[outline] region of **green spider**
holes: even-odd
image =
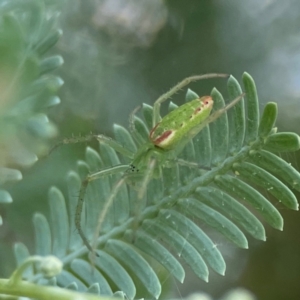
[[[134,153],[115,141],[102,135],[90,135],[89,137],[65,139],[60,144],[66,144],[86,141],[95,138],[101,143],[107,144],[117,152],[131,160],[131,164],[121,164],[100,170],[89,175],[82,181],[75,214],[75,225],[81,238],[88,249],[97,256],[97,254],[85,235],[81,225],[81,218],[83,205],[87,187],[90,182],[103,177],[115,174],[123,174],[121,178],[112,189],[111,193],[99,215],[97,227],[95,231],[94,242],[100,233],[101,226],[104,220],[108,210],[121,187],[126,183],[137,185],[137,200],[141,202],[147,188],[148,184],[152,178],[159,178],[161,175],[162,168],[171,167],[176,163],[195,168],[201,168],[197,164],[177,159],[178,156],[188,142],[196,136],[204,127],[218,118],[241,99],[243,95],[239,96],[226,106],[210,114],[213,107],[213,100],[211,96],[205,96],[188,102],[180,106],[162,118],[160,116],[160,105],[185,86],[192,82],[204,79],[215,78],[227,78],[228,74],[206,74],[204,75],[198,75],[186,78],[166,93],[161,96],[154,102],[153,109],[152,123],[153,127],[149,134],[149,141],[139,147],[139,149]],[[130,117],[130,125],[133,136],[135,136],[134,120],[135,110]]]

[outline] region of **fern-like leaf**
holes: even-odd
[[[266,240],[264,221],[275,228],[282,230],[283,220],[278,209],[268,199],[269,194],[288,208],[298,210],[297,200],[291,189],[300,190],[300,173],[277,155],[278,151],[294,151],[300,148],[299,136],[291,133],[276,133],[274,126],[277,114],[277,105],[268,102],[260,120],[258,100],[255,84],[250,75],[245,72],[243,80],[246,97],[230,110],[204,129],[187,146],[179,158],[196,162],[205,169],[197,169],[182,165],[176,165],[164,169],[161,178],[151,180],[147,189],[147,194],[142,203],[137,203],[136,191],[129,185],[124,185],[106,214],[97,243],[99,257],[93,259],[93,264],[89,262],[89,254],[76,232],[74,225],[75,208],[82,179],[90,172],[119,163],[129,163],[128,158],[117,155],[113,149],[105,144],[101,144],[99,153],[88,147],[86,151],[86,160],[77,163],[77,172],[72,171],[67,175],[68,195],[68,203],[57,188],[51,188],[49,193],[50,215],[49,221],[41,214],[35,214],[34,221],[36,236],[36,252],[42,255],[53,253],[64,262],[65,270],[57,279],[57,285],[108,295],[121,289],[130,299],[134,298],[137,286],[141,283],[152,297],[159,298],[161,288],[156,261],[182,283],[185,273],[180,261],[185,262],[199,278],[208,281],[210,268],[223,275],[226,267],[222,254],[208,234],[201,229],[204,225],[213,229],[240,248],[248,248],[247,234],[261,240]],[[88,239],[92,239],[100,211],[102,210],[120,174],[93,181],[89,186],[86,194],[82,222],[83,227]],[[152,107],[144,104],[142,111],[145,120],[136,117],[134,121],[138,135],[133,137],[125,128],[115,125],[115,138],[129,151],[135,152],[147,137],[151,128]],[[228,85],[229,102],[243,91],[236,78],[229,77]],[[222,94],[215,89],[212,92],[216,109],[222,108],[225,104]],[[25,246],[18,246],[16,253],[18,260],[22,260],[27,251]],[[193,92],[188,90],[187,101],[198,96]],[[170,111],[176,107],[171,102]],[[137,204],[140,210],[136,215]]]
[[[5,189],[9,182],[13,182],[22,179],[21,171],[11,168],[16,166],[27,167],[37,161],[37,157],[47,151],[47,141],[56,135],[56,128],[48,119],[46,114],[48,108],[61,102],[56,95],[58,90],[64,82],[60,77],[48,73],[59,67],[64,62],[60,56],[45,57],[45,53],[57,42],[62,32],[56,27],[57,15],[48,9],[44,1],[34,0],[22,1],[12,0],[10,1],[2,1],[0,7],[0,79],[1,92],[0,135],[1,154],[0,161],[0,202],[12,202],[11,196]]]

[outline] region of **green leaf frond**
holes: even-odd
[[[92,257],[80,239],[74,224],[75,211],[82,179],[89,173],[104,168],[122,163],[130,163],[129,159],[118,154],[107,144],[101,143],[99,152],[87,147],[86,152],[86,159],[77,163],[77,171],[70,171],[67,177],[68,194],[64,195],[55,186],[49,190],[50,219],[39,213],[34,215],[34,223],[37,255],[56,255],[64,264],[64,270],[56,277],[55,284],[82,291],[96,291],[103,295],[110,295],[119,290],[124,292],[129,299],[135,298],[137,287],[143,285],[149,296],[158,298],[161,292],[162,269],[173,275],[179,282],[183,282],[185,275],[185,268],[190,268],[201,280],[208,281],[210,269],[224,276],[226,266],[223,256],[211,237],[211,231],[215,231],[239,248],[248,248],[247,235],[265,242],[266,236],[264,225],[266,223],[277,229],[283,229],[283,219],[279,210],[283,206],[297,211],[298,207],[297,200],[292,190],[300,191],[300,174],[294,167],[280,157],[280,152],[298,150],[300,146],[300,137],[292,133],[277,133],[274,127],[277,115],[277,107],[275,103],[268,103],[260,117],[258,98],[254,81],[246,72],[243,76],[243,89],[236,79],[232,77],[228,78],[228,97],[223,97],[221,93],[214,88],[211,94],[217,110],[230,102],[244,91],[247,95],[230,110],[201,131],[193,140],[188,143],[178,159],[178,163],[163,169],[161,178],[153,178],[149,183],[146,194],[142,202],[138,200],[137,193],[133,185],[123,185],[105,216],[97,242],[97,252],[100,257]],[[90,182],[86,193],[82,221],[83,229],[88,239],[92,240],[99,216],[116,183],[122,175],[114,175]],[[143,141],[147,140],[152,118],[152,107],[144,104],[142,110],[143,119],[137,117],[133,120],[138,134],[133,137],[124,127],[114,125],[115,138],[128,152],[135,152]],[[29,255],[27,248],[19,245],[16,249],[16,256],[19,263]],[[42,280],[39,274],[30,273],[25,278],[38,282]],[[180,159],[195,163],[196,167],[180,164]],[[190,90],[187,94],[188,101],[197,96]],[[170,111],[176,106],[170,103]]]
[[[55,45],[62,33],[57,26],[57,12],[49,10],[44,1],[36,0],[12,0],[8,1],[1,1],[0,6],[0,85],[1,89],[0,126],[0,144],[1,148],[0,159],[0,203],[12,202],[10,194],[5,189],[8,183],[22,179],[22,175],[20,171],[13,168],[20,166],[30,166],[37,161],[38,156],[47,152],[48,147],[47,142],[56,135],[56,127],[48,120],[47,111],[51,106],[59,104],[61,100],[55,95],[64,82],[61,78],[50,73],[63,63],[63,59],[59,56],[47,57],[47,52]]]

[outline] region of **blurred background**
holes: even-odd
[[[51,9],[61,13],[60,24],[64,34],[52,52],[63,56],[65,63],[57,72],[66,82],[60,92],[61,104],[49,111],[50,118],[57,126],[59,134],[56,139],[92,132],[112,136],[112,124],[117,123],[127,127],[129,113],[142,102],[152,104],[156,98],[186,76],[215,72],[233,74],[239,81],[244,70],[255,78],[260,99],[260,109],[268,101],[278,102],[279,114],[277,125],[279,131],[293,131],[300,134],[300,2],[296,0],[225,0],[188,0],[184,1],[140,0],[66,0],[51,2]],[[174,295],[185,296],[195,291],[202,291],[217,297],[234,287],[247,288],[260,299],[300,299],[300,214],[277,205],[285,220],[285,227],[283,233],[267,227],[267,243],[249,238],[250,249],[246,251],[235,248],[216,237],[216,243],[226,259],[227,273],[224,278],[215,274],[211,274],[209,283],[201,282],[190,273],[182,286],[175,282]],[[28,245],[33,244],[32,215],[34,211],[47,212],[47,190],[54,185],[64,190],[66,172],[75,168],[75,161],[83,156],[85,145],[69,145],[58,149],[49,157],[40,159],[32,168],[22,170],[24,179],[9,188],[14,201],[11,205],[0,206],[4,223],[0,229],[0,263],[2,267],[14,242],[21,241]],[[214,85],[226,96],[226,80],[219,79],[194,83],[190,87],[201,95],[209,94]],[[0,269],[0,276],[6,276],[14,269],[14,261],[11,254],[11,263],[5,262],[5,268]],[[285,157],[299,170],[300,166],[299,152]],[[178,104],[183,103],[183,92],[171,99]]]

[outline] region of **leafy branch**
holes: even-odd
[[[185,272],[180,260],[185,262],[199,278],[208,281],[209,267],[224,276],[226,266],[222,255],[211,238],[200,228],[205,224],[218,232],[238,247],[249,248],[245,232],[260,240],[266,239],[264,226],[260,218],[276,229],[283,229],[283,220],[277,208],[267,199],[267,195],[271,195],[288,208],[298,210],[297,200],[290,188],[300,190],[300,173],[277,155],[279,151],[294,151],[300,148],[299,137],[293,133],[277,133],[274,127],[277,115],[277,107],[275,103],[267,103],[260,120],[258,106],[258,99],[255,85],[251,76],[246,73],[242,76],[247,99],[237,104],[233,109],[202,130],[186,147],[179,159],[196,162],[205,169],[176,164],[170,168],[163,168],[163,178],[150,180],[147,190],[147,194],[140,206],[140,213],[136,214],[137,193],[130,185],[122,187],[107,212],[97,244],[99,257],[93,259],[93,264],[89,260],[89,254],[75,230],[74,217],[81,181],[90,172],[125,162],[127,158],[116,154],[112,148],[102,140],[99,153],[90,147],[86,148],[86,161],[79,161],[77,165],[78,171],[72,171],[67,175],[68,203],[62,193],[55,186],[49,190],[50,220],[40,213],[34,215],[36,242],[36,253],[40,255],[54,255],[60,258],[64,264],[64,270],[55,278],[58,286],[72,286],[80,291],[87,291],[93,284],[98,283],[101,295],[113,296],[113,291],[122,290],[128,298],[134,298],[137,284],[142,283],[149,295],[158,299],[161,292],[161,284],[157,274],[158,270],[152,262],[153,258],[178,280],[183,283]],[[99,216],[121,175],[112,175],[90,183],[88,188],[82,223],[86,235],[91,239]],[[153,107],[144,104],[142,112],[145,121],[137,117],[134,122],[141,138],[146,139],[151,128],[150,121]],[[139,145],[125,128],[114,125],[115,139],[126,148],[138,151]],[[229,102],[243,90],[235,78],[230,77],[228,81]],[[217,110],[225,105],[224,97],[214,88],[211,94]],[[16,257],[29,257],[29,253],[25,245],[19,244],[15,247]],[[41,280],[33,273],[27,279]],[[188,91],[187,100],[196,93]],[[174,104],[170,102],[170,109],[175,108]]]
[[[82,215],[82,227],[88,239],[92,241],[101,211],[105,211],[100,234],[96,241],[98,257],[92,257],[77,234],[74,219],[81,182],[87,175],[103,168],[131,163],[125,153],[137,153],[148,139],[152,124],[153,107],[144,103],[141,116],[134,118],[135,134],[118,125],[114,126],[115,140],[99,135],[99,152],[87,146],[84,161],[77,161],[77,170],[70,171],[66,177],[67,196],[56,187],[51,187],[48,194],[50,211],[50,219],[37,212],[33,217],[36,243],[33,257],[25,244],[17,243],[14,248],[18,266],[9,279],[0,279],[0,294],[24,296],[42,299],[72,299],[79,297],[86,299],[100,299],[99,295],[104,299],[114,296],[132,299],[141,293],[145,297],[159,298],[162,288],[161,269],[183,283],[187,266],[201,279],[208,282],[210,269],[220,274],[225,275],[226,265],[222,254],[208,234],[202,230],[203,226],[213,229],[233,244],[241,248],[249,248],[246,233],[260,240],[266,241],[264,222],[279,230],[283,230],[283,219],[277,207],[279,203],[290,209],[298,210],[298,202],[292,190],[300,191],[300,173],[280,156],[282,152],[297,151],[300,147],[300,137],[293,133],[278,133],[276,127],[277,103],[268,103],[260,117],[258,97],[255,84],[251,76],[245,72],[242,79],[243,89],[234,77],[229,78],[227,84],[228,97],[224,97],[217,89],[213,89],[211,95],[214,100],[214,110],[218,111],[244,91],[247,96],[199,133],[194,139],[190,140],[172,165],[163,165],[161,178],[152,178],[147,187],[146,195],[141,200],[132,182],[124,185],[116,192],[115,184],[119,182],[123,174],[113,174],[92,182],[88,187]],[[61,102],[56,94],[63,83],[61,77],[49,74],[64,62],[60,56],[47,57],[47,52],[57,41],[61,34],[57,26],[57,14],[46,6],[43,0],[13,0],[0,2],[0,62],[4,76],[0,76],[0,86],[6,87],[1,95],[0,134],[1,152],[0,185],[0,202],[11,202],[11,197],[5,189],[8,182],[22,179],[21,172],[14,168],[32,165],[47,148],[47,141],[56,135],[56,128],[47,118],[47,109]],[[197,93],[188,90],[185,101],[190,101],[198,97]],[[111,205],[106,205],[114,192],[116,194]],[[171,101],[169,111],[178,107]],[[65,142],[79,141],[83,140],[74,138]],[[80,294],[71,290],[86,292]],[[117,154],[115,149],[125,155]],[[116,142],[122,145],[119,149]]]
[[[56,287],[52,287],[39,285],[22,280],[22,278],[24,271],[33,265],[38,265],[38,270],[46,277],[52,277],[60,273],[62,268],[62,264],[56,257],[52,256],[41,257],[39,256],[32,256],[27,259],[17,268],[9,279],[0,279],[0,290],[1,294],[7,294],[11,295],[35,298],[43,300],[47,300],[55,298],[65,300],[69,300],[77,298],[88,300],[104,300],[113,299],[110,297],[101,297],[90,294],[83,296],[75,292],[69,290]]]
[[[17,181],[22,179],[22,173],[14,167],[28,167],[36,162],[39,155],[44,154],[48,148],[48,141],[56,135],[56,128],[46,115],[49,107],[59,104],[61,100],[55,95],[64,82],[61,78],[50,73],[62,65],[63,61],[62,57],[57,55],[47,57],[46,53],[55,45],[62,33],[57,24],[57,13],[48,9],[43,1],[33,0],[20,1],[14,0],[10,1],[1,1],[0,6],[0,84],[1,88],[0,141],[1,148],[0,157],[0,203],[8,203],[12,201],[11,195],[5,189],[9,182]]]

